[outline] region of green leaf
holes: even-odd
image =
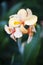
[[[20,2],[12,6],[8,13],[6,15],[5,19],[9,17],[9,16],[14,14],[22,7],[23,3],[24,2]]]
[[[38,24],[37,27],[37,32],[34,36],[32,40],[29,44],[26,44],[24,52],[24,61],[23,65],[27,65],[27,63],[30,65],[35,65],[36,59],[38,55],[40,47],[40,42],[39,44],[40,40],[40,28]]]
[[[2,47],[6,47],[4,46],[10,42],[8,41],[10,41],[8,37],[6,37],[3,39],[2,46]]]
[[[15,55],[12,55],[11,64],[12,65],[13,65],[15,57]]]
[[[39,9],[40,7],[40,6],[37,1],[38,0],[31,0],[33,1],[29,0],[25,0],[25,5],[30,7],[33,8],[35,7]]]

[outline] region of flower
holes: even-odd
[[[11,15],[9,18],[8,27],[6,24],[4,28],[8,35],[9,33],[10,35],[10,37],[14,40],[16,41],[16,37],[18,41],[17,41],[19,49],[19,52],[22,54],[23,53],[25,44],[23,44],[25,43],[21,44],[21,38],[23,35],[24,34],[28,34],[28,38],[26,42],[29,44],[31,41],[33,37],[34,31],[36,33],[35,25],[37,22],[38,17],[32,13],[31,9],[27,8],[25,11],[25,9],[21,9],[16,13],[18,14]],[[28,28],[25,27],[26,25],[27,27]]]
[[[8,18],[10,18],[9,21],[9,26],[5,25],[5,31],[9,34],[13,33],[11,32],[15,30],[13,29],[18,29],[15,31],[19,30],[20,30],[21,31],[17,31],[21,33],[22,31],[23,34],[27,34],[29,30],[30,31],[29,27],[27,30],[24,26],[27,25],[30,26],[28,27],[33,26],[32,32],[34,28],[34,32],[35,30],[35,26],[34,25],[36,24],[37,20],[37,16],[32,14],[32,13],[31,9],[27,8],[26,10],[24,9],[20,9],[17,13],[17,14],[12,15]],[[19,29],[19,28],[20,28],[21,29]],[[14,35],[15,35],[15,34],[14,33]],[[16,33],[16,35],[17,35],[17,34]]]
[[[5,27],[4,28],[7,33],[10,34],[10,38],[11,36],[14,40],[14,37],[17,38],[23,37],[22,36],[22,32],[20,31],[20,27],[18,27],[22,24],[18,15],[16,13],[15,15],[11,15],[9,21],[9,26],[5,25]]]
[[[16,37],[14,38],[18,38],[22,37],[23,34],[27,34],[32,35],[33,32],[36,32],[35,27],[35,25],[37,21],[37,16],[32,14],[32,13],[31,9],[27,8],[26,10],[24,9],[20,9],[17,13],[17,14],[12,15],[8,18],[10,18],[9,21],[9,26],[5,25],[5,30],[7,33],[12,35],[12,34]],[[25,27],[25,25],[28,25],[29,27],[27,30]]]
[[[36,15],[33,15],[31,9],[28,8],[26,10],[22,9],[18,12],[19,14],[26,15],[24,16],[25,17],[25,20],[24,20],[24,25],[21,25],[21,27],[20,28],[23,34],[29,34],[30,30],[32,30],[32,32],[36,32],[36,30],[35,30],[35,24],[37,23],[37,19],[39,18]],[[28,25],[29,27],[27,30],[24,26],[26,25]],[[24,14],[22,14],[22,10]],[[27,12],[26,14],[25,12]],[[24,11],[26,11],[24,12]],[[30,27],[31,27],[31,28]]]

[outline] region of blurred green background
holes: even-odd
[[[41,40],[40,51],[37,58],[36,65],[43,65],[43,0],[0,0],[0,65],[18,65],[22,65],[22,61],[20,54],[18,50],[18,48],[17,43],[12,40],[9,36],[9,34],[8,36],[4,30],[4,25],[7,24],[8,24],[9,16],[16,13],[19,9],[23,8],[27,9],[25,8],[30,8],[32,10],[33,14],[37,15],[38,17],[38,22],[37,22],[41,27],[41,31],[40,36]],[[13,60],[14,59],[10,60],[12,59],[10,58],[15,58],[15,60],[13,64],[12,64]],[[18,58],[19,58],[19,59],[18,60]],[[20,59],[21,59],[21,60],[20,61]],[[20,64],[20,63],[21,63],[21,64]]]

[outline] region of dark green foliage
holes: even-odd
[[[37,24],[37,31],[32,40],[29,44],[26,44],[24,52],[24,65],[27,65],[27,63],[30,65],[35,65],[36,59],[39,52],[40,46],[40,28]]]
[[[22,55],[19,53],[17,43],[12,40],[9,36],[9,34],[8,36],[4,30],[4,25],[7,24],[8,24],[8,22],[9,16],[14,14],[17,13],[18,10],[22,8],[26,8],[24,9],[29,8],[32,10],[33,14],[37,15],[38,17],[38,24],[39,22],[39,21],[43,19],[43,0],[21,0],[21,1],[14,5],[8,10],[10,11],[6,11],[8,12],[4,15],[3,19],[1,15],[0,17],[0,65],[36,65],[34,64],[38,65],[36,64],[36,60],[40,49],[40,39],[41,41],[40,36],[40,26],[38,25],[37,24],[36,29],[37,31],[32,40],[30,43],[31,44],[26,44],[25,46],[24,55]],[[28,36],[29,35],[23,35],[22,40],[22,42],[27,40]],[[0,10],[1,10],[1,9],[0,8]],[[43,41],[43,40],[42,39],[42,41]]]

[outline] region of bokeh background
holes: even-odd
[[[43,0],[0,0],[0,65],[11,65],[12,61],[11,63],[11,59],[14,53],[16,55],[13,57],[16,57],[14,64],[17,65],[21,65],[17,63],[20,61],[21,64],[21,62],[20,58],[21,58],[19,54],[17,47],[18,49],[18,47],[16,43],[16,42],[13,41],[9,36],[9,34],[8,36],[4,30],[4,25],[7,24],[8,24],[9,16],[16,13],[19,9],[23,8],[27,9],[25,8],[30,8],[32,10],[33,14],[37,15],[38,17],[38,22],[36,22],[40,25],[41,29],[40,38],[41,36],[41,44],[39,53],[37,59],[36,65],[43,65]],[[18,59],[19,57],[19,61]]]

